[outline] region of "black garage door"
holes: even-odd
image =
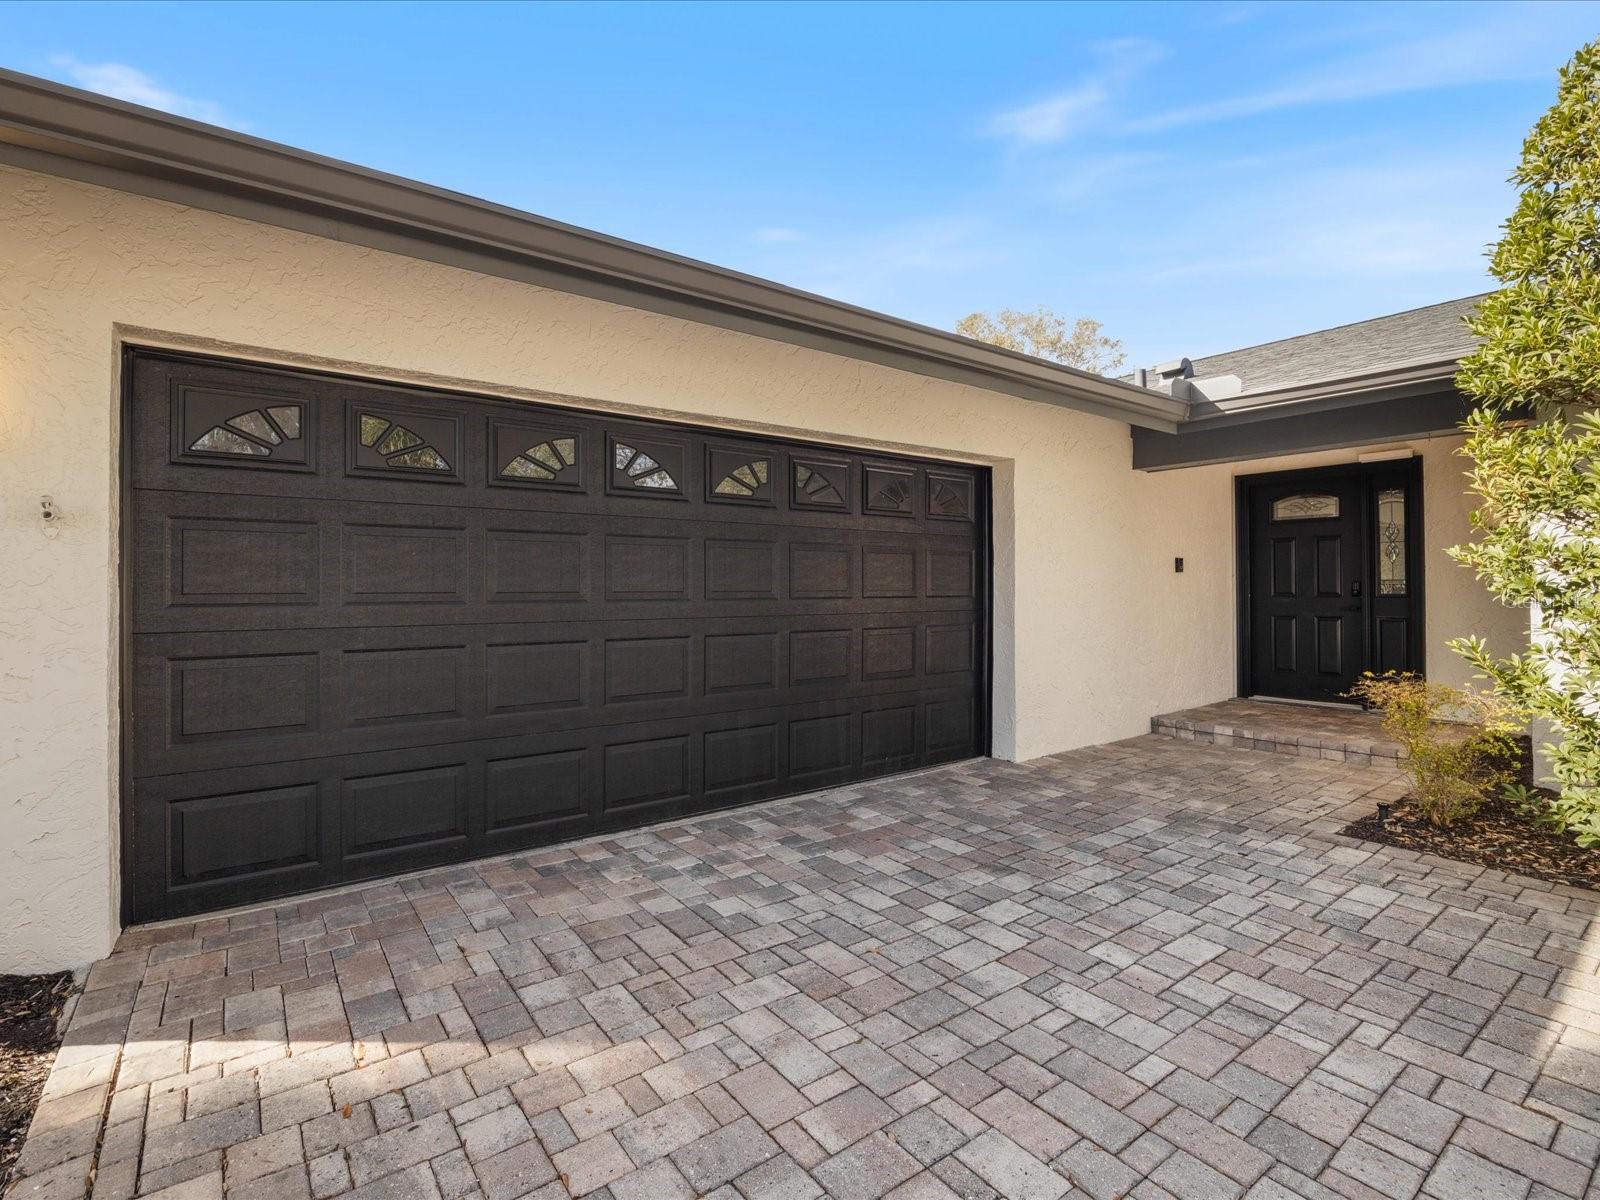
[[[980,470],[240,364],[139,352],[127,359],[127,603],[125,870],[129,919],[161,917],[515,849],[971,756],[986,749],[987,474]]]

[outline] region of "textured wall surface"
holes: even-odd
[[[1234,681],[1232,467],[1144,475],[1132,471],[1129,433],[1123,424],[774,342],[46,176],[0,167],[0,556],[0,846],[0,971],[84,963],[105,953],[117,928],[117,349],[124,338],[645,415],[659,415],[991,463],[995,482],[995,752],[1020,759],[1144,731],[1152,714],[1231,695]],[[1433,554],[1428,600],[1430,659],[1443,668],[1442,638],[1466,628],[1516,630],[1516,614],[1495,613],[1460,570]],[[1458,467],[1442,444],[1426,444],[1430,545],[1441,546],[1466,534]],[[37,502],[48,492],[60,507],[57,536],[46,537]]]

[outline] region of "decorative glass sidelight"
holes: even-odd
[[[1386,596],[1404,596],[1407,592],[1406,560],[1405,497],[1403,488],[1382,489],[1378,494],[1377,511],[1377,542],[1378,594]]]

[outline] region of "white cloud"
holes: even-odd
[[[1381,298],[1383,285],[1403,280],[1461,276],[1483,262],[1483,249],[1511,200],[1503,186],[1497,186],[1498,164],[1487,157],[1479,163],[1444,157],[1424,161],[1352,162],[1292,174],[1197,207],[1172,235],[1144,248],[1149,259],[1142,277],[1163,282],[1205,280],[1211,285],[1225,277],[1246,278],[1280,286],[1289,281],[1312,283],[1346,279],[1362,281]],[[1197,228],[1208,231],[1210,245],[1228,247],[1230,252],[1193,255]]]
[[[1083,130],[1093,118],[1106,109],[1140,72],[1167,55],[1165,48],[1144,38],[1129,37],[1098,43],[1090,49],[1100,65],[1083,80],[1032,103],[993,115],[987,123],[986,132],[992,137],[1023,145],[1044,145],[1060,142]]]
[[[65,54],[52,57],[51,63],[64,72],[71,82],[88,90],[118,99],[201,121],[241,129],[243,125],[227,117],[223,109],[212,101],[186,96],[166,88],[145,72],[128,64],[112,62],[86,63]]]
[[[805,240],[806,234],[802,231],[794,228],[773,226],[758,228],[753,232],[752,237],[756,242],[766,245],[782,245],[798,243]]]
[[[997,254],[988,222],[963,215],[912,217],[882,227],[825,238],[823,244],[811,246],[783,277],[802,289],[891,312],[907,312],[906,297],[949,286],[961,287],[995,266]]]
[[[1403,93],[1550,76],[1553,55],[1558,62],[1568,44],[1566,31],[1531,17],[1528,9],[1496,14],[1479,25],[1418,37],[1382,36],[1380,45],[1318,66],[1303,60],[1296,64],[1292,77],[1261,90],[1176,108],[1128,122],[1130,132],[1156,132],[1182,127],[1253,116],[1295,107],[1359,101]]]
[[[988,128],[991,136],[1026,144],[1054,143],[1063,140],[1081,127],[1087,117],[1103,107],[1107,99],[1107,89],[1099,82],[1090,82],[1073,89],[1020,108],[998,114],[990,121]]]

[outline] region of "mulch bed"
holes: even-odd
[[[60,1041],[58,1026],[60,1015],[74,985],[71,973],[28,976],[0,975],[0,1192],[6,1187]]]
[[[1352,823],[1341,830],[1344,835],[1553,882],[1600,890],[1600,848],[1581,848],[1571,837],[1551,830],[1509,802],[1496,798],[1486,803],[1475,815],[1442,830],[1428,823],[1408,800],[1402,799],[1394,807],[1386,824],[1379,826],[1375,815]]]

